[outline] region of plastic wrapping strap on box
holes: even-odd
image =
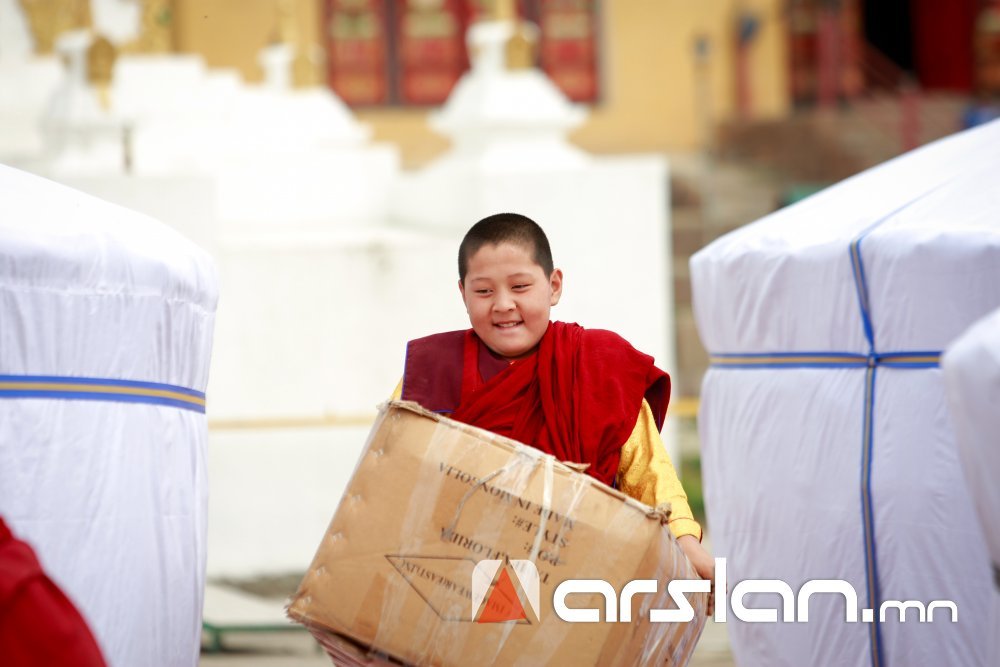
[[[482,477],[467,491],[458,505],[452,523],[445,529],[445,534],[453,534],[460,518],[463,509],[466,503],[473,494],[490,481],[511,471],[519,461],[515,458],[505,465]],[[543,507],[552,507],[553,464],[556,458],[547,454],[541,454],[537,457],[544,463]],[[541,549],[541,545],[548,519],[548,515],[543,515],[540,520],[539,529],[530,552],[528,560],[536,562]],[[525,450],[530,454],[530,450]]]
[[[939,367],[941,351],[902,351],[882,353],[876,351],[875,334],[872,322],[861,247],[863,239],[880,224],[894,215],[898,209],[864,231],[851,242],[849,249],[853,274],[866,338],[869,350],[868,354],[841,352],[789,352],[725,354],[710,354],[710,364],[713,368],[732,369],[853,368],[864,368],[866,372],[863,407],[864,413],[862,440],[861,494],[865,545],[866,585],[869,607],[876,609],[881,607],[881,596],[877,566],[874,515],[871,498],[871,466],[873,451],[873,431],[876,371],[880,367],[907,369],[926,369]],[[869,630],[871,660],[873,667],[880,667],[884,664],[880,624],[870,623]]]
[[[509,473],[516,467],[524,464],[520,457],[514,457],[507,464],[482,477],[468,490],[459,503],[453,519],[444,534],[453,535],[466,503],[481,487],[493,480]],[[552,507],[553,463],[555,457],[521,447],[517,453],[527,453],[533,459],[540,458],[544,465],[543,507]],[[527,559],[535,569],[533,573],[535,582],[534,597],[538,598],[537,581],[537,560],[540,553],[548,516],[542,515],[539,526],[538,531]],[[503,632],[503,636],[497,646],[497,655],[502,650],[513,629],[513,625],[505,625]],[[531,577],[525,577],[521,581],[531,581]],[[474,579],[473,588],[477,587]],[[486,581],[487,587],[490,582]]]
[[[139,403],[179,408],[204,414],[206,410],[205,393],[188,388],[167,384],[103,378],[53,376],[0,375],[0,399],[52,399]]]

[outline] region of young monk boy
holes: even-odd
[[[700,544],[701,532],[660,438],[670,392],[670,376],[653,365],[653,358],[640,352],[615,333],[550,320],[550,308],[559,302],[563,286],[562,271],[554,268],[549,242],[541,228],[529,218],[518,214],[500,213],[481,220],[466,233],[458,254],[459,288],[473,328],[438,334],[409,342],[403,379],[394,397],[417,402],[428,409],[537,447],[563,461],[589,464],[586,473],[649,505],[671,503],[670,529],[701,578],[713,579],[714,561]]]

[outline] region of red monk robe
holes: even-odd
[[[2,519],[0,519],[0,665],[7,667],[45,667],[68,665],[79,667],[104,667],[105,663],[98,647],[85,621],[73,605],[53,582],[46,576],[30,546],[14,537]]]
[[[578,325],[552,322],[533,354],[511,362],[493,353],[471,330],[437,334],[409,342],[402,386],[397,395],[439,413],[537,447],[563,461],[589,464],[588,474],[650,505],[670,502],[672,509],[670,527],[675,536],[692,535],[700,540],[701,528],[693,519],[687,499],[659,437],[670,393],[669,375],[654,366],[652,358],[636,350],[616,333],[600,330],[588,330]]]

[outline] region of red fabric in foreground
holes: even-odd
[[[67,665],[78,667],[104,667],[105,663],[98,647],[85,621],[70,601],[45,574],[30,546],[14,537],[0,517],[0,663],[5,667],[47,667]]]
[[[451,417],[531,445],[564,461],[590,464],[587,472],[605,484],[612,484],[618,469],[621,447],[634,429],[643,397],[649,402],[658,426],[662,428],[670,393],[669,376],[653,364],[653,358],[638,351],[618,335],[604,330],[589,330],[574,324],[552,322],[534,354],[514,362],[488,382],[484,382],[478,368],[479,340],[470,329],[465,335],[461,403]]]

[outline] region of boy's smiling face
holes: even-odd
[[[519,243],[485,244],[469,258],[465,280],[458,283],[475,333],[491,350],[508,359],[518,359],[532,352],[538,344],[548,327],[551,306],[558,304],[562,287],[562,273],[557,268],[547,277],[541,266],[535,262],[531,249]]]

